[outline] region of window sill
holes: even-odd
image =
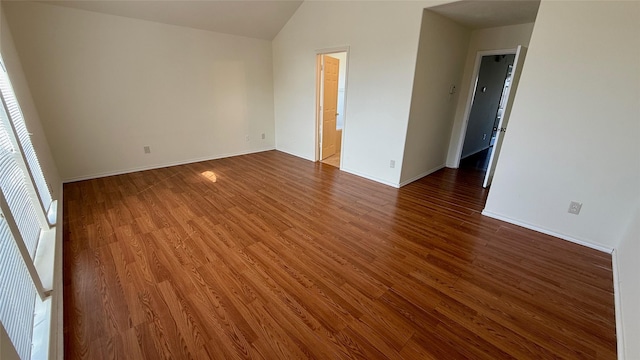
[[[43,286],[45,292],[53,290],[53,281],[56,247],[56,227],[52,227],[49,229],[41,232],[34,260],[34,264]]]
[[[56,296],[54,289],[54,278],[56,258],[56,227],[53,227],[48,230],[42,231],[34,260],[34,264],[43,286],[44,290],[50,294],[43,300],[36,296],[34,316],[31,359],[44,360],[50,358],[49,350],[50,346],[52,326],[52,312],[53,296]]]
[[[53,200],[47,212],[47,220],[50,226],[54,226],[56,224],[57,218],[58,205],[57,200]]]
[[[52,301],[52,296],[50,295],[42,302],[39,297],[36,297],[36,303],[34,315],[32,346],[31,357],[32,360],[45,360],[50,358],[49,353],[51,335]]]

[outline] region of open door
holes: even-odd
[[[491,184],[500,152],[512,108],[513,102],[520,77],[524,60],[526,53],[526,47],[518,46],[513,66],[511,78],[511,83],[507,90],[508,94],[506,94],[507,101],[504,110],[504,112],[497,127],[495,142],[483,183],[483,187],[487,187]]]
[[[336,154],[336,149],[335,140],[337,135],[336,124],[338,97],[339,60],[330,56],[323,55],[323,77],[322,124],[321,147],[321,159],[325,159],[330,156]]]

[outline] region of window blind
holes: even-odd
[[[33,259],[40,235],[41,228],[35,208],[27,187],[27,179],[17,160],[19,155],[15,150],[10,142],[9,133],[6,124],[6,114],[3,109],[0,109],[0,141],[1,145],[0,150],[0,180],[0,190],[4,196],[11,211],[11,215],[18,226],[22,240],[26,246],[31,257]]]
[[[28,165],[29,174],[35,185],[41,205],[45,214],[49,212],[52,201],[51,193],[45,178],[34,148],[30,138],[30,134],[26,126],[23,115],[14,92],[9,78],[3,64],[0,73],[0,91],[3,103],[17,137],[21,153],[24,157],[25,161]]]
[[[37,292],[15,242],[4,215],[0,213],[0,258],[2,262],[0,269],[0,320],[5,328],[9,337],[21,359],[29,359],[31,355],[34,311]]]
[[[30,358],[32,340],[34,312],[37,290],[25,261],[32,261],[34,257],[41,231],[41,225],[36,213],[36,209],[27,187],[27,177],[18,163],[20,153],[16,151],[10,137],[5,109],[0,106],[0,199],[10,211],[4,213],[0,209],[0,257],[2,264],[0,268],[0,319],[20,358],[25,359]],[[22,239],[16,239],[9,226],[9,217],[17,226],[19,234]],[[22,241],[27,249],[30,259],[25,259],[18,248],[18,241]]]

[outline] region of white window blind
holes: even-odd
[[[20,358],[28,360],[31,356],[31,350],[33,327],[34,311],[37,292],[21,255],[7,223],[6,217],[3,213],[0,217],[0,258],[2,262],[0,269],[0,319]]]
[[[50,225],[56,222],[47,220],[47,212],[56,206],[44,177],[18,104],[0,57],[0,154],[0,321],[21,359],[31,359],[33,346],[34,312],[37,304],[41,304],[49,296],[51,284],[44,287],[34,261],[35,256],[44,234],[51,234]]]
[[[50,210],[52,199],[51,193],[45,178],[34,148],[30,138],[30,134],[26,126],[23,115],[12,87],[9,77],[3,64],[2,63],[0,74],[0,92],[2,96],[2,101],[10,120],[10,122],[16,135],[19,149],[25,161],[28,165],[27,168],[28,174],[36,188],[39,201],[46,215]]]
[[[40,234],[41,228],[35,208],[34,209],[32,198],[29,193],[27,185],[28,180],[18,162],[18,154],[13,147],[10,141],[10,135],[6,126],[6,114],[4,109],[0,109],[0,145],[1,143],[0,153],[0,188],[10,210],[11,214],[17,225],[23,241],[28,250],[31,260],[34,257]]]

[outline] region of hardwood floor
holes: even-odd
[[[337,167],[335,168],[340,168],[340,152],[338,152],[328,157],[327,158],[322,160],[322,163],[332,166]]]
[[[487,193],[480,186],[481,172],[443,170],[397,190],[342,172],[333,167],[272,151],[68,184],[64,188],[64,270],[65,358],[184,359],[302,359],[463,359],[616,358],[616,344],[610,255],[479,215]]]

